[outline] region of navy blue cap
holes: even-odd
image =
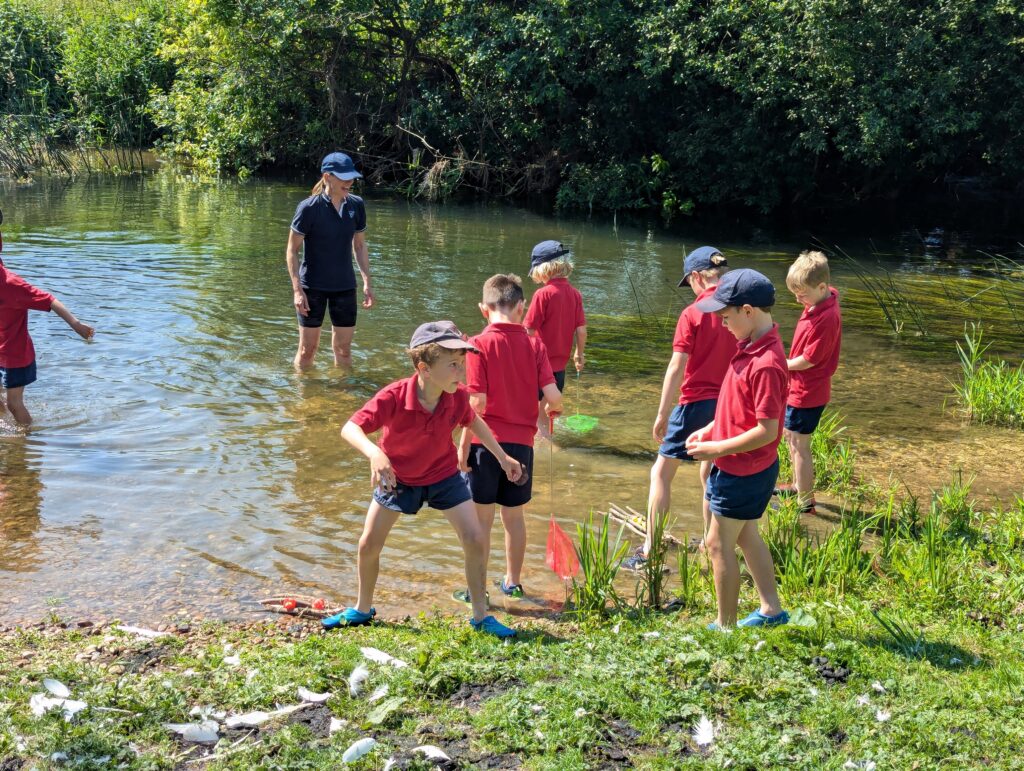
[[[697,303],[697,308],[705,313],[718,311],[728,306],[738,306],[749,305],[755,307],[771,307],[775,301],[775,288],[768,278],[755,270],[745,268],[729,271],[720,280],[712,296]]]
[[[559,258],[571,252],[559,242],[554,240],[547,240],[537,244],[533,249],[531,255],[531,271],[539,265],[546,262]]]
[[[414,348],[428,344],[433,343],[452,350],[462,349],[475,351],[474,346],[466,340],[466,336],[450,321],[445,320],[441,321],[428,322],[421,325],[416,329],[412,336],[409,347]]]
[[[723,267],[727,265],[727,261],[718,249],[712,246],[702,246],[690,252],[685,258],[683,268],[683,276],[677,286],[689,285],[689,277],[692,272],[707,270],[716,267]],[[713,260],[716,255],[719,260]]]
[[[349,181],[363,176],[357,171],[351,158],[346,154],[339,152],[334,152],[325,156],[321,164],[321,172],[328,172],[339,179]]]

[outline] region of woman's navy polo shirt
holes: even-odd
[[[310,197],[299,203],[290,228],[304,237],[304,253],[299,275],[301,288],[330,292],[353,290],[356,286],[352,261],[353,255],[352,244],[354,233],[366,231],[366,217],[363,199],[350,193],[342,203],[340,209],[335,209],[329,197],[324,192]]]

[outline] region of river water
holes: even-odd
[[[7,266],[60,298],[98,333],[91,344],[80,340],[53,314],[31,314],[41,376],[25,393],[37,425],[27,436],[0,422],[0,623],[38,619],[51,609],[63,617],[114,616],[140,623],[176,615],[242,616],[260,596],[293,591],[350,603],[355,593],[355,550],[370,492],[368,463],[339,439],[339,426],[380,387],[410,371],[402,349],[421,321],[448,317],[471,333],[482,326],[476,307],[482,282],[495,271],[527,273],[530,248],[536,241],[557,237],[573,247],[591,329],[590,365],[578,384],[569,377],[567,408],[599,417],[599,429],[583,438],[557,430],[556,449],[538,445],[534,502],[528,507],[529,550],[524,580],[530,593],[555,601],[565,590],[545,567],[543,543],[551,514],[571,533],[588,511],[614,502],[643,510],[654,444],[649,435],[675,315],[693,296],[675,287],[684,251],[709,241],[725,251],[733,265],[757,267],[778,283],[778,320],[787,343],[799,311],[782,282],[788,262],[806,243],[739,240],[722,231],[670,233],[603,221],[559,220],[504,206],[430,206],[370,199],[368,235],[378,306],[360,315],[351,374],[335,370],[324,345],[316,368],[299,376],[291,368],[297,334],[283,255],[288,223],[306,188],[282,182],[202,183],[159,174],[133,179],[94,178],[69,184],[0,185]],[[957,470],[976,477],[975,490],[986,502],[1021,495],[1021,433],[966,425],[950,406],[957,362],[950,341],[968,319],[982,318],[1001,353],[1019,356],[1020,277],[995,275],[986,260],[969,252],[949,260],[910,254],[896,241],[868,241],[866,237],[843,244],[853,258],[832,264],[846,319],[843,362],[835,380],[834,403],[846,418],[862,476],[883,483],[891,477],[922,493],[946,483]],[[386,548],[376,605],[387,616],[430,609],[459,610],[447,597],[462,584],[460,548],[441,515],[427,509],[397,525]],[[886,274],[924,309],[925,330],[911,323],[895,336],[853,269]],[[679,535],[699,530],[699,494],[695,470],[684,467],[676,479],[674,507]],[[503,563],[498,522],[489,578],[499,578]]]

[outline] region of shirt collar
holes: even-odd
[[[427,411],[420,402],[417,395],[418,375],[414,373],[412,376],[405,381],[406,387],[404,404],[406,409],[410,411],[423,413],[429,416],[435,416],[440,414],[446,409],[448,393],[443,391],[433,412]]]
[[[492,323],[489,323],[487,329],[489,329],[497,332],[512,333],[514,334],[519,332],[526,333],[525,327],[523,325],[509,322],[496,322]]]
[[[549,284],[560,283],[567,283],[568,281],[566,277],[560,276],[551,278],[548,282]]]
[[[829,296],[813,306],[810,307],[805,310],[806,315],[808,316],[820,313],[835,305],[838,299],[838,293],[836,289],[831,286]]]
[[[751,342],[748,340],[738,342],[738,347],[741,353],[748,355],[755,355],[765,350],[775,342],[780,341],[777,323],[773,323],[772,328],[755,341]]]
[[[326,191],[322,191],[320,195],[333,210],[334,208],[333,202],[329,196]],[[343,210],[348,201],[349,197],[348,196],[342,201],[341,206],[336,209],[339,213]]]

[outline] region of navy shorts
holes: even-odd
[[[419,486],[405,485],[399,481],[390,493],[378,486],[373,495],[374,500],[387,509],[408,514],[416,514],[424,504],[439,511],[444,511],[454,508],[462,503],[471,499],[470,490],[461,472],[456,473],[434,484]]]
[[[676,406],[670,416],[665,436],[659,448],[659,455],[684,461],[694,461],[687,452],[685,445],[687,438],[694,432],[708,425],[714,418],[717,403],[717,399],[708,399]]]
[[[798,434],[812,434],[818,425],[826,405],[810,408],[802,408],[787,405],[784,424],[785,429]]]
[[[510,481],[493,454],[482,445],[472,444],[468,462],[470,469],[468,479],[473,500],[480,504],[495,504],[505,507],[521,506],[530,501],[532,496],[532,477],[534,452],[531,446],[514,443],[499,443],[507,455],[521,463],[528,476],[527,480],[521,485]]]
[[[23,387],[35,382],[37,378],[36,363],[34,361],[25,367],[13,368],[6,368],[0,367],[0,387],[7,389]]]
[[[310,328],[322,328],[325,313],[329,311],[332,327],[355,327],[357,315],[356,289],[349,290],[334,292],[326,292],[314,289],[304,289],[309,307],[309,313],[305,317],[297,313],[298,322],[300,326]]]
[[[762,471],[746,476],[739,476],[728,473],[713,465],[707,483],[705,496],[710,503],[711,512],[715,515],[738,520],[758,520],[767,508],[772,497],[778,476],[779,462],[777,458],[772,465]]]
[[[560,393],[564,391],[565,379],[565,369],[553,373],[555,378],[555,383]],[[542,401],[544,397],[542,390],[538,390],[538,401]]]

